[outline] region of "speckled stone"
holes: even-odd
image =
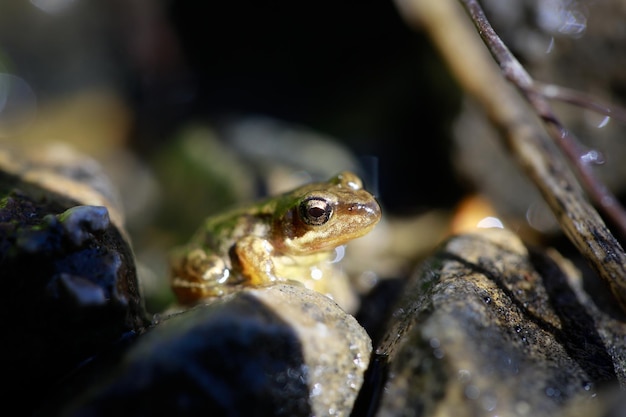
[[[555,252],[528,249],[510,230],[487,229],[451,238],[413,276],[396,308],[385,338],[377,348],[377,355],[385,359],[390,370],[377,416],[558,416],[568,404],[598,401],[605,389],[624,385],[626,379],[624,349],[626,330],[624,323],[603,313],[584,292],[575,270]]]
[[[308,383],[310,391],[310,399],[314,413],[319,416],[348,416],[361,386],[363,382],[363,375],[368,366],[372,349],[370,338],[354,317],[343,310],[333,301],[321,294],[301,287],[289,285],[277,285],[271,287],[249,291],[272,309],[295,330],[302,344],[304,360],[308,367]]]

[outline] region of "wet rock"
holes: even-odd
[[[123,410],[134,415],[178,415],[287,416],[348,416],[362,382],[371,352],[370,338],[352,316],[346,314],[329,298],[300,286],[276,285],[270,287],[243,291],[231,296],[166,316],[128,348],[102,364],[95,363],[85,368],[83,374],[66,386],[65,393],[54,397],[57,402],[40,411],[42,416],[50,414],[104,416]]]
[[[336,302],[324,295],[298,286],[278,285],[265,289],[250,290],[250,292],[267,304],[296,331],[303,347],[305,361],[309,369],[308,376],[310,402],[315,415],[328,415],[347,416],[363,382],[363,375],[368,365],[372,349],[370,337],[353,316],[341,309]]]
[[[42,153],[38,158],[27,158],[22,154],[11,154],[4,150],[0,151],[0,277],[3,290],[0,310],[3,318],[2,330],[4,334],[2,364],[3,374],[10,381],[7,398],[10,406],[14,397],[23,411],[36,406],[45,392],[72,372],[75,368],[124,336],[138,332],[146,323],[136,275],[132,249],[120,226],[123,218],[114,205],[104,206],[111,199],[97,184],[104,184],[107,179],[89,175],[74,158],[64,169],[62,160],[50,165],[52,155],[40,149]],[[27,404],[21,399],[26,391],[31,399]]]
[[[626,327],[623,321],[612,317],[601,311],[584,292],[575,270],[556,253],[528,249],[513,233],[500,229],[486,229],[480,232],[453,237],[414,274],[396,307],[385,337],[376,350],[377,358],[388,366],[388,377],[377,416],[442,415],[467,416],[558,416],[568,404],[600,401],[605,388],[623,386],[626,381],[624,346]]]

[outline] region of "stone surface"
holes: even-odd
[[[378,355],[387,361],[389,372],[378,416],[428,416],[443,415],[466,416],[554,416],[562,412],[567,404],[599,401],[605,388],[622,386],[626,380],[624,349],[625,324],[599,310],[583,291],[573,269],[556,254],[527,249],[512,232],[499,229],[487,230],[451,238],[413,276],[396,307],[385,337],[376,350]]]
[[[357,321],[326,296],[297,286],[285,285],[279,285],[264,289],[249,291],[272,308],[280,317],[292,326],[302,344],[304,359],[308,367],[308,382],[312,407],[315,415],[330,415],[345,416],[349,414],[363,381],[363,376],[368,366],[372,348],[369,336]]]
[[[160,320],[131,346],[109,357],[104,357],[87,367],[57,395],[39,415],[53,414],[103,416],[112,414],[120,410],[137,415],[321,416],[349,416],[372,351],[370,341],[365,332],[352,317],[346,314],[329,298],[300,286],[277,285],[261,289],[246,290],[231,296],[181,312],[174,312]]]
[[[7,392],[7,407],[16,402],[23,411],[36,406],[45,392],[68,376],[79,365],[124,337],[133,337],[147,323],[137,280],[132,250],[123,232],[114,222],[123,219],[114,209],[88,203],[109,201],[90,180],[98,180],[98,176],[87,177],[74,160],[63,170],[63,160],[57,161],[53,169],[41,160],[52,157],[49,153],[33,159],[19,155],[11,156],[3,150],[0,155],[0,281],[3,289],[0,313],[4,319],[1,328],[4,335],[2,362],[3,373],[9,382]],[[23,396],[27,391],[32,400],[24,404]],[[55,187],[46,187],[50,182],[55,182]]]

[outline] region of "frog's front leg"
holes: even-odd
[[[274,249],[271,243],[265,239],[254,236],[246,236],[238,241],[233,248],[235,259],[242,274],[247,280],[246,285],[259,286],[267,285],[279,279],[275,274],[275,266],[272,257]]]

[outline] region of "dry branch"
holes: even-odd
[[[564,157],[553,141],[558,143],[578,170],[583,183],[594,199],[605,199],[597,203],[626,230],[626,218],[620,219],[624,214],[608,190],[594,178],[587,163],[580,158],[583,151],[575,140],[554,115],[545,97],[535,90],[533,80],[492,29],[475,0],[460,0],[469,13],[471,20],[455,0],[395,0],[401,12],[409,23],[426,32],[450,68],[462,88],[480,103],[494,124],[502,133],[501,137],[539,190],[557,218],[563,231],[598,274],[608,285],[625,312],[626,310],[626,254],[595,209],[589,202]],[[550,136],[537,125],[535,115],[539,116]],[[507,79],[515,85],[527,101],[523,100],[507,81]],[[471,22],[476,26],[485,43],[481,42]],[[492,57],[501,64],[498,68]],[[535,114],[529,110],[529,103]]]

